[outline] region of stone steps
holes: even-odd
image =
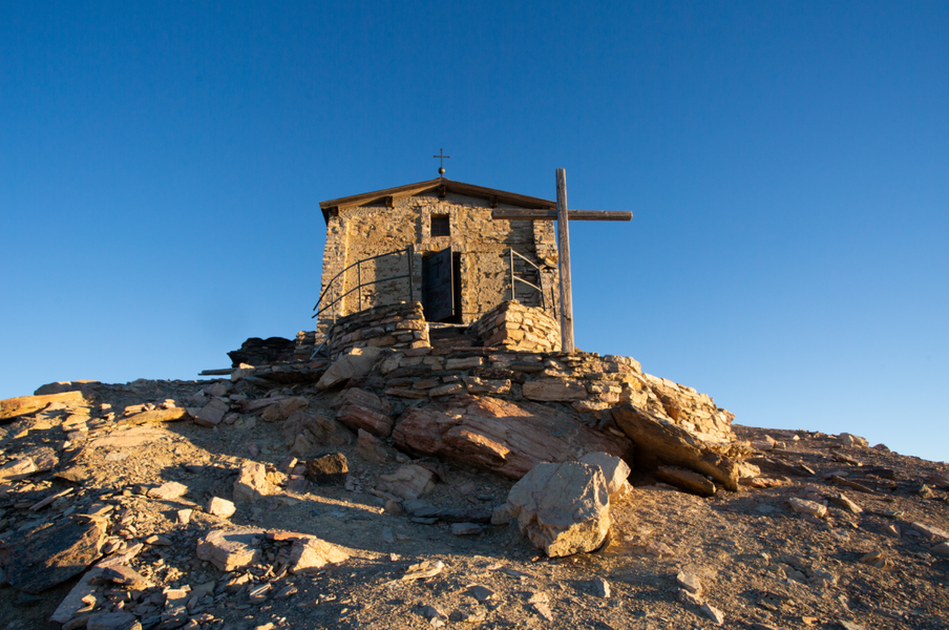
[[[482,346],[482,342],[476,335],[468,333],[468,327],[459,325],[431,325],[429,332],[430,342],[434,351],[436,350],[476,348]]]

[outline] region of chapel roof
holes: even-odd
[[[414,195],[434,190],[443,195],[449,192],[487,200],[492,207],[500,203],[528,209],[556,209],[556,202],[520,194],[450,180],[442,177],[431,180],[324,201],[319,203],[325,221],[338,212],[339,207],[361,206],[384,200],[391,205],[394,198]]]

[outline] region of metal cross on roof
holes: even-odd
[[[440,176],[443,176],[445,172],[443,165],[443,159],[450,159],[450,156],[443,155],[443,149],[440,148],[440,154],[432,157],[440,159],[440,166],[438,170]]]

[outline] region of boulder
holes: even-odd
[[[728,449],[724,444],[706,442],[682,427],[629,403],[612,408],[612,416],[616,423],[637,446],[637,458],[641,454],[654,458],[661,463],[684,467],[708,475],[728,489],[734,491],[738,488],[739,469],[735,461],[714,449]],[[640,457],[637,461],[637,465],[644,460]]]
[[[601,451],[614,456],[621,456],[631,447],[630,441],[624,437],[609,435],[594,430],[580,423],[575,417],[541,405],[525,401],[515,402],[488,396],[473,396],[463,395],[444,403],[409,408],[400,418],[392,435],[396,445],[407,450],[435,456],[470,465],[481,470],[494,471],[513,479],[519,479],[538,463],[574,460],[578,454]]]
[[[327,389],[344,383],[354,377],[366,376],[371,370],[383,349],[376,347],[367,347],[365,348],[353,348],[338,358],[326,371],[316,385],[319,390]]]
[[[512,517],[517,519],[521,531],[551,558],[592,551],[601,546],[607,536],[611,524],[607,486],[600,467],[572,461],[560,463],[541,463],[534,467],[512,487],[507,500],[507,508]]]
[[[580,458],[580,462],[599,467],[607,485],[607,491],[611,502],[623,496],[629,491],[627,479],[631,471],[630,467],[622,458],[613,456],[603,452],[591,452]]]

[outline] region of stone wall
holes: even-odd
[[[461,278],[461,310],[463,323],[470,323],[511,295],[510,280],[510,258],[506,252],[511,248],[542,267],[541,277],[524,261],[515,260],[515,272],[535,284],[543,283],[548,307],[552,313],[556,311],[557,256],[553,222],[493,220],[488,201],[450,193],[443,198],[431,193],[393,199],[391,208],[383,204],[339,208],[339,214],[329,217],[323,263],[322,290],[326,290],[328,282],[349,265],[366,258],[412,248],[413,301],[421,299],[422,257],[449,248],[458,255]],[[363,309],[410,300],[407,280],[382,282],[353,293],[342,300],[335,315],[348,315]],[[407,272],[408,264],[405,255],[385,258],[345,271],[337,296],[363,283]],[[541,304],[540,294],[520,283],[516,297],[526,305],[537,306]],[[451,233],[447,236],[431,236],[432,215],[448,217]],[[335,314],[329,311],[320,317],[318,329],[325,332]],[[498,204],[499,209],[509,208],[504,204]]]
[[[519,301],[507,301],[503,302],[483,315],[473,326],[479,338],[483,340],[485,346],[502,347],[508,350],[530,352],[555,352],[561,349],[561,337],[559,325],[543,310],[522,305]]]
[[[332,357],[336,357],[354,347],[378,347],[398,349],[430,348],[428,325],[424,320],[421,303],[417,302],[379,306],[340,318],[328,331],[327,344]]]
[[[568,405],[590,424],[617,435],[623,434],[615,424],[609,411],[614,407],[628,402],[697,435],[711,443],[733,441],[731,422],[735,415],[716,406],[712,398],[691,388],[643,373],[635,359],[611,355],[601,356],[594,353],[546,353],[506,352],[493,348],[474,348],[463,351],[418,348],[381,357],[374,371],[380,378],[375,389],[381,396],[410,405],[421,399],[436,399],[465,394],[489,395],[517,401],[521,400]]]

